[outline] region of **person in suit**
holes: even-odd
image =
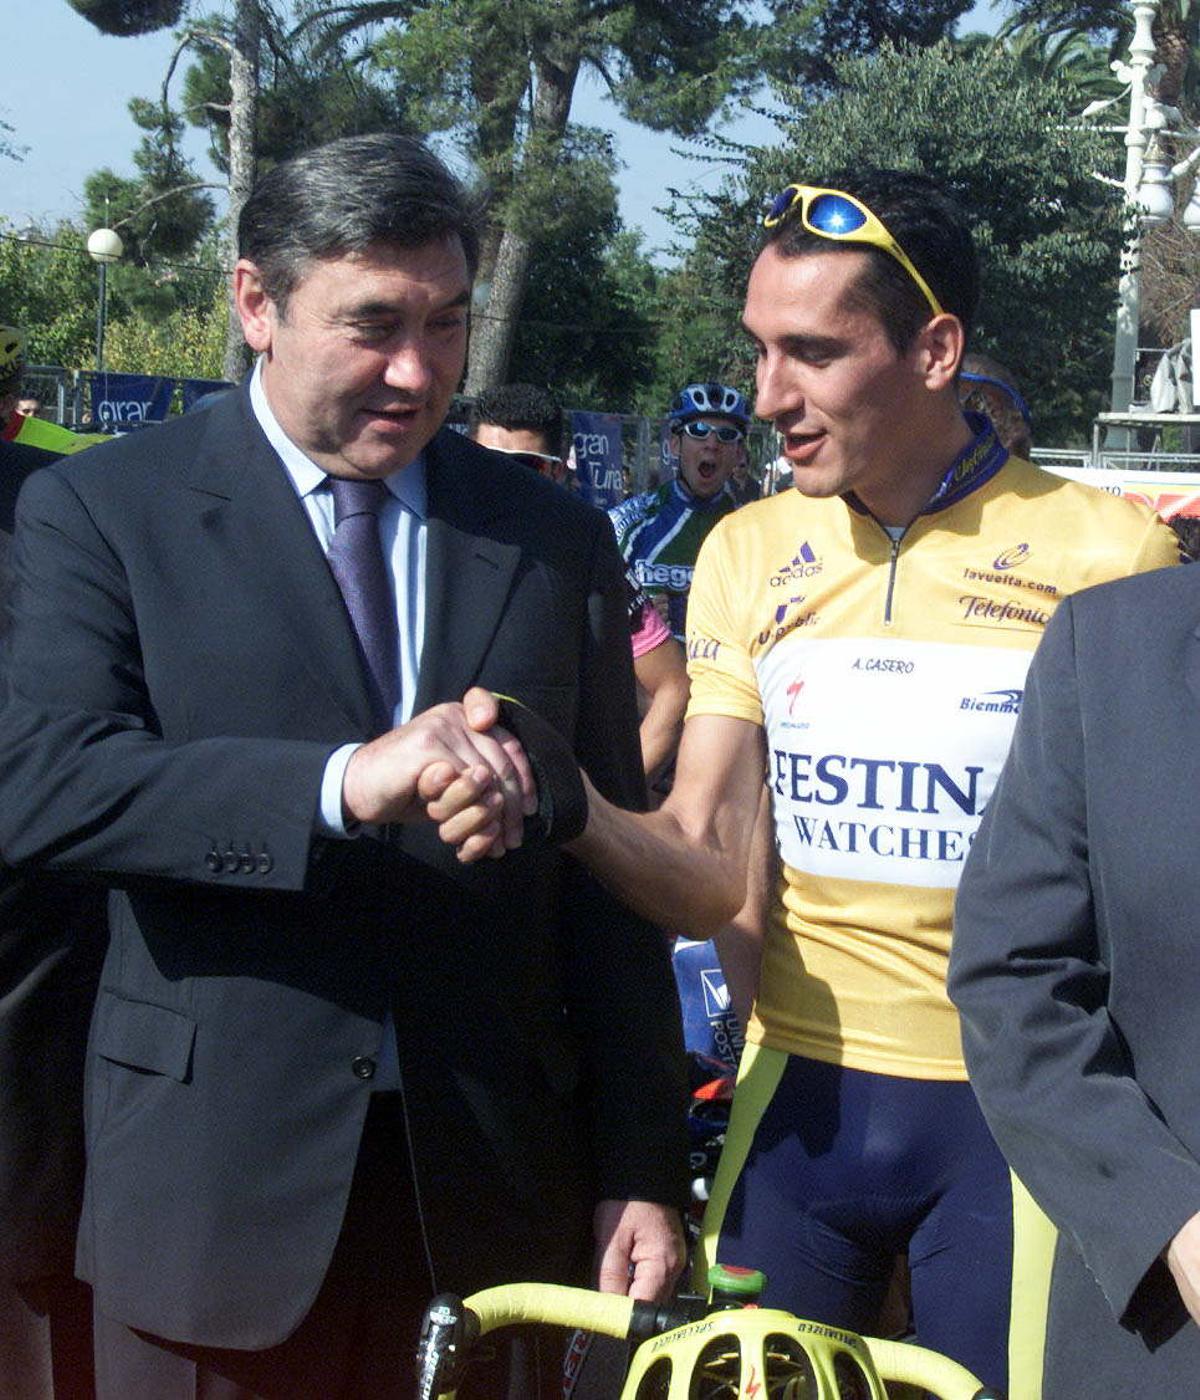
[[[113,885],[110,946],[92,1024],[87,1074],[87,1179],[76,1264],[94,1288],[98,1392],[103,1400],[204,1393],[272,1397],[405,1395],[418,1316],[432,1292],[466,1291],[517,1278],[583,1280],[592,1252],[602,1286],[650,1298],[667,1290],[682,1259],[676,1207],[685,1193],[681,1040],[665,940],[557,851],[583,814],[551,803],[511,730],[470,724],[495,691],[538,715],[615,803],[643,803],[620,560],[603,516],[441,427],[463,369],[477,236],[462,188],[419,142],[378,134],[333,142],[274,168],[255,188],[240,217],[234,296],[257,366],[247,384],[205,410],[37,474],[19,501],[9,696],[0,720],[0,843],[18,865],[101,875]],[[554,1370],[533,1344],[511,1349],[509,1375],[477,1378],[475,1394],[535,1396]]]
[[[1185,567],[1092,588],[1060,604],[1033,661],[1012,749],[967,863],[958,895],[948,986],[962,1016],[964,1052],[974,1089],[997,1141],[1019,1176],[1059,1229],[1050,1285],[1041,1394],[1055,1400],[1194,1394],[1200,1363],[1200,1048],[1195,1009],[1200,970],[1195,946],[1200,879],[1189,851],[1200,775],[1195,735],[1200,691],[1200,572]]]
[[[0,1392],[9,1400],[86,1400],[91,1394],[91,1304],[87,1287],[74,1278],[73,1255],[83,1184],[82,1082],[86,1032],[105,944],[104,899],[99,889],[45,877],[22,878],[9,870],[0,856]],[[7,597],[11,579],[10,552],[16,497],[28,474],[56,460],[58,454],[0,439],[0,643],[7,633]]]

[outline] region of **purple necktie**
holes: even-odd
[[[327,556],[351,618],[371,682],[373,708],[381,733],[393,727],[395,708],[399,698],[397,616],[379,534],[378,517],[388,493],[383,481],[328,477],[335,508],[335,530]]]

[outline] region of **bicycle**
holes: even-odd
[[[682,1297],[662,1306],[574,1287],[523,1283],[490,1288],[464,1298],[439,1294],[426,1311],[418,1353],[418,1400],[452,1400],[475,1342],[500,1327],[535,1323],[587,1330],[638,1344],[620,1393],[620,1400],[886,1400],[885,1381],[918,1387],[945,1400],[1002,1400],[961,1365],[938,1353],[910,1344],[866,1337],[755,1304],[764,1282],[761,1272],[716,1265],[709,1273],[710,1299]]]

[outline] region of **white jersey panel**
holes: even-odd
[[[953,889],[1009,748],[1031,655],[1023,650],[875,638],[815,638],[798,629],[755,661],[769,745],[769,773],[779,850],[786,865],[808,874],[902,886]]]

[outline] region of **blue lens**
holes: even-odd
[[[849,199],[837,194],[823,194],[814,198],[808,207],[807,219],[809,224],[819,232],[835,238],[851,235],[866,223],[866,217]]]
[[[790,208],[796,199],[795,189],[787,188],[775,196],[767,213],[764,217],[767,222],[776,221],[782,218]]]

